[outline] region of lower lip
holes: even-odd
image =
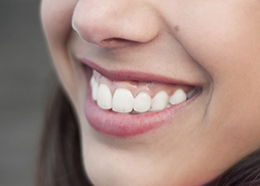
[[[129,137],[138,135],[146,133],[154,129],[156,129],[174,120],[175,117],[189,104],[199,95],[199,93],[194,96],[190,99],[184,102],[161,111],[153,112],[146,113],[137,115],[117,113],[110,110],[104,110],[98,107],[95,101],[94,102],[92,98],[89,84],[86,96],[85,105],[85,114],[88,121],[91,126],[97,131],[104,134],[117,137]]]

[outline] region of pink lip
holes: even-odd
[[[91,126],[96,130],[102,133],[113,136],[120,137],[129,137],[145,133],[164,125],[170,121],[174,121],[174,118],[189,104],[199,95],[201,91],[197,91],[196,95],[190,99],[182,103],[163,110],[162,111],[152,112],[137,115],[117,113],[109,110],[104,110],[98,107],[95,101],[92,100],[90,83],[88,83],[87,87],[87,91],[85,101],[85,114],[88,121]],[[137,73],[130,72],[125,74],[125,73],[114,71],[111,73],[108,71],[93,63],[89,62],[84,62],[84,63],[98,71],[103,75],[110,78],[118,80],[126,80],[151,81],[151,76],[154,80],[154,76],[144,74],[134,75]],[[155,80],[159,81],[163,78],[159,78]],[[168,80],[162,79],[167,82]],[[88,76],[89,79],[89,73]]]
[[[182,80],[169,78],[167,77],[155,74],[148,73],[141,71],[136,70],[138,71],[119,70],[108,70],[103,68],[95,63],[92,62],[84,58],[79,58],[78,60],[84,64],[97,71],[104,76],[111,80],[126,81],[132,80],[130,81],[132,81],[155,82],[169,83],[172,84],[184,85],[197,86],[195,85],[189,84],[189,82],[186,82]]]

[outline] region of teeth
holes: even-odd
[[[93,76],[91,79],[92,94],[92,98],[93,100],[97,100],[98,90],[98,84]]]
[[[132,94],[129,90],[122,88],[118,88],[114,93],[114,95],[112,101],[112,110],[116,112],[124,113],[128,113],[132,111],[134,103],[134,99]]]
[[[134,103],[134,109],[137,113],[138,112],[142,113],[148,111],[151,105],[151,99],[150,95],[144,92],[139,93],[135,98]]]
[[[152,100],[151,106],[151,110],[153,111],[164,110],[162,109],[166,108],[167,105],[169,101],[169,97],[167,93],[165,91],[161,91],[157,93]]]
[[[97,98],[97,102],[98,106],[102,108],[103,109],[111,109],[112,107],[112,95],[108,86],[104,84],[100,84],[100,85],[98,89]]]
[[[165,91],[161,91],[156,94],[152,99],[148,93],[144,92],[139,93],[134,99],[132,93],[128,89],[122,88],[117,88],[113,95],[110,90],[107,84],[101,83],[99,86],[94,77],[92,77],[90,81],[91,86],[92,90],[92,99],[96,101],[98,106],[103,109],[109,110],[111,109],[116,112],[123,113],[133,113],[131,114],[139,113],[143,113],[149,111],[158,111],[172,106],[183,102],[192,97],[196,91],[196,89],[192,90],[186,94],[182,89],[177,89],[171,97]]]
[[[173,105],[178,104],[185,101],[187,99],[187,95],[186,94],[183,90],[179,89],[177,90],[176,90],[172,96],[170,98],[170,103]]]

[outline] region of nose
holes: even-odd
[[[108,48],[113,47],[117,47],[131,43],[143,43],[151,41],[158,35],[159,31],[159,26],[158,15],[151,6],[142,2],[142,0],[137,1],[129,0],[79,0],[75,8],[72,20],[72,25],[73,29],[77,31],[81,38],[88,42],[99,46]]]

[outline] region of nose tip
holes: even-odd
[[[104,1],[96,1],[93,3],[89,3],[85,1],[79,1],[74,11],[72,22],[72,27],[79,35],[83,39],[87,42],[91,43],[98,46],[107,48],[114,47],[120,47],[131,44],[136,43],[143,43],[148,42],[152,40],[156,37],[159,32],[159,26],[156,15],[149,7],[135,5],[130,1],[126,1],[108,0]]]
[[[112,31],[114,30],[103,28],[106,26],[96,25],[92,24],[91,26],[81,25],[76,26],[75,22],[72,22],[72,27],[78,34],[81,38],[87,42],[97,46],[99,47],[108,48],[114,48],[126,46],[137,43],[144,42],[145,42],[146,38],[135,38],[134,35],[129,36],[118,33],[119,30]]]

